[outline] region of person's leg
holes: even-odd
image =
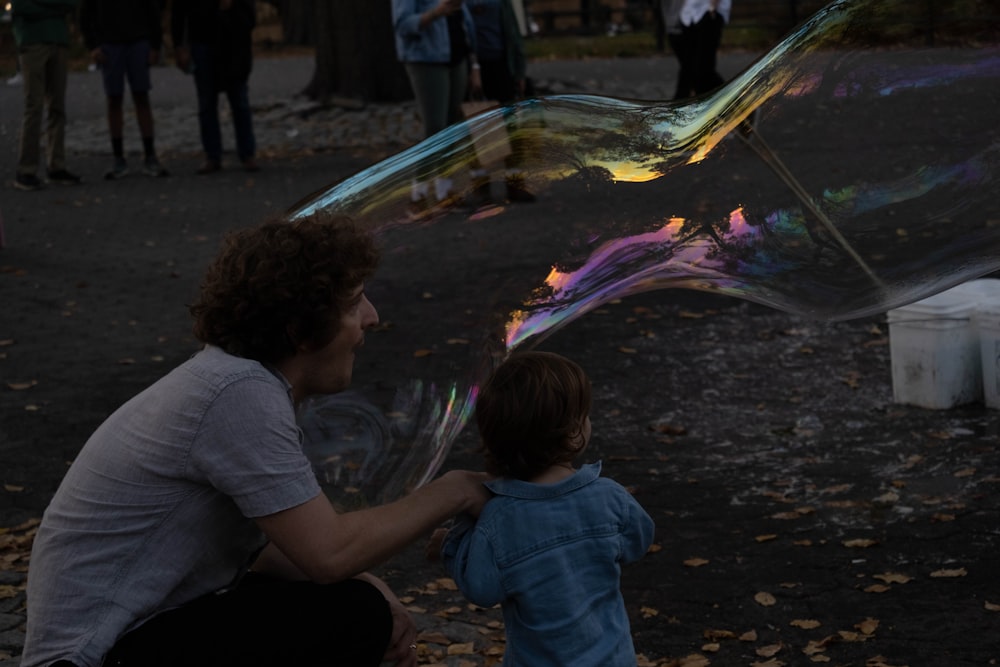
[[[690,28],[683,28],[681,32],[667,33],[667,40],[678,61],[678,68],[677,83],[673,99],[680,100],[692,96],[694,88],[692,81],[693,67],[691,51],[691,41]]]
[[[249,101],[247,82],[231,86],[226,92],[231,111],[234,126],[238,157],[246,169],[253,171],[258,169],[255,161],[256,145],[253,127],[252,110]]]
[[[199,173],[209,173],[217,170],[221,167],[222,142],[218,111],[218,92],[215,81],[215,64],[211,45],[193,44],[191,48],[192,61],[194,65],[194,77],[198,101],[198,116],[200,136],[206,159],[205,165],[199,169]]]
[[[692,53],[694,72],[692,79],[692,84],[696,94],[706,93],[722,85],[724,81],[717,71],[717,51],[721,41],[722,30],[724,22],[720,14],[716,12],[704,16],[694,27]]]
[[[250,574],[233,590],[223,594],[206,596],[183,607],[160,614],[120,639],[105,661],[105,667],[269,667],[276,665],[365,667],[379,665],[391,638],[392,620],[388,604],[380,592],[368,583],[354,579],[330,585],[286,581],[267,576]]]
[[[51,45],[46,67],[46,96],[48,103],[48,114],[46,127],[47,149],[47,166],[50,174],[65,172],[65,137],[66,109],[65,105],[68,76],[68,46]]]
[[[448,104],[449,68],[445,65],[416,63],[406,63],[405,67],[415,98],[423,127],[424,138],[428,138],[446,127],[448,123]],[[420,206],[425,206],[430,196],[430,183],[434,173],[434,166],[431,160],[424,159],[418,164],[416,178],[411,188],[411,201]],[[423,213],[414,209],[413,214]]]
[[[37,176],[40,159],[40,149],[41,129],[45,98],[45,66],[46,48],[42,45],[28,45],[21,50],[18,58],[23,76],[24,109],[20,134],[17,177]]]

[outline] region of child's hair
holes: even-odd
[[[513,354],[496,369],[484,385],[476,403],[476,421],[483,443],[487,471],[491,474],[525,480],[533,478],[554,464],[571,461],[585,446],[582,429],[591,407],[591,384],[584,371],[577,363],[554,353],[530,351]]]

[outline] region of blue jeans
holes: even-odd
[[[208,160],[216,162],[221,161],[222,149],[222,140],[218,109],[218,96],[220,92],[225,93],[230,107],[236,138],[237,153],[240,160],[244,161],[254,157],[256,146],[252,120],[252,111],[249,103],[247,82],[226,82],[221,86],[217,81],[213,50],[212,45],[202,44],[191,44],[191,53],[194,69],[194,77],[198,100],[198,118],[202,145]]]

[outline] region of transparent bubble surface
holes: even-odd
[[[1000,47],[1000,2],[912,2],[900,0],[850,0],[829,5],[727,85],[710,95],[679,103],[569,95],[527,100],[457,125],[296,205],[297,215],[325,208],[351,215],[375,231],[384,250],[383,265],[368,291],[384,323],[367,337],[350,395],[317,398],[303,409],[309,451],[340,501],[361,504],[392,499],[432,478],[472,411],[478,386],[497,362],[516,347],[529,347],[607,301],[654,289],[678,287],[726,294],[812,318],[837,321],[880,313],[1000,268]],[[435,198],[434,179],[450,179],[462,201]],[[422,208],[411,205],[414,182],[430,182]],[[368,369],[395,382],[366,385]],[[929,6],[934,10],[934,35],[927,32]],[[527,190],[536,201],[520,201]]]

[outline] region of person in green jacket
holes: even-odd
[[[12,23],[20,64],[24,79],[24,110],[19,147],[18,163],[14,187],[24,190],[35,190],[44,186],[37,174],[40,164],[40,139],[43,113],[47,104],[48,114],[45,127],[47,176],[49,182],[69,185],[81,183],[81,178],[67,170],[65,164],[65,133],[66,111],[65,105],[68,67],[69,17],[76,10],[79,0],[12,0]]]

